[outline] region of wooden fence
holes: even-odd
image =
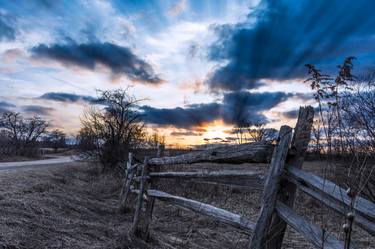
[[[132,227],[132,233],[144,239],[148,239],[155,199],[188,209],[239,229],[250,235],[249,248],[254,249],[280,249],[287,225],[299,232],[304,238],[317,248],[344,249],[344,242],[327,233],[319,226],[311,223],[297,214],[293,209],[297,189],[298,189],[318,200],[330,208],[346,216],[350,212],[355,212],[354,222],[372,235],[375,235],[375,204],[361,197],[357,197],[353,200],[347,195],[346,191],[334,183],[301,169],[310,137],[314,113],[312,107],[301,107],[299,112],[298,119],[294,132],[287,126],[282,126],[279,132],[279,138],[276,146],[259,143],[234,146],[199,152],[195,152],[174,157],[161,157],[162,149],[158,153],[159,157],[150,159],[146,158],[143,163],[133,165],[130,158],[124,183],[121,202],[121,209],[126,209],[128,196],[134,192],[137,196]],[[155,180],[160,178],[170,178],[191,179],[243,188],[263,188],[262,206],[257,221],[253,222],[245,217],[217,207],[194,200],[169,194],[158,190]],[[266,160],[269,150],[273,151],[268,174],[266,178],[259,172],[247,170],[232,170],[181,172],[160,172],[160,166],[169,165],[202,162],[260,162]],[[355,248],[354,244],[349,248]]]

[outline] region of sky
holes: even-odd
[[[26,115],[39,115],[50,121],[51,127],[60,129],[73,136],[80,129],[80,117],[85,109],[95,102],[97,91],[124,88],[141,101],[139,107],[143,121],[150,131],[158,131],[167,136],[167,144],[187,145],[218,141],[229,141],[233,136],[230,131],[233,126],[248,123],[264,123],[269,127],[278,128],[283,124],[294,125],[298,106],[314,104],[309,86],[304,81],[307,77],[306,63],[312,64],[332,75],[345,57],[355,56],[355,72],[359,74],[365,73],[373,68],[375,61],[375,2],[362,0],[264,0],[29,0],[0,0],[0,112],[8,110],[20,112]]]

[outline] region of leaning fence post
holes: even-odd
[[[155,200],[155,198],[153,197],[148,196],[147,202],[146,205],[146,210],[144,224],[143,230],[141,235],[143,239],[148,240],[149,236],[149,229],[152,219],[153,212]],[[162,157],[164,152],[164,145],[160,144],[158,144],[157,157]],[[152,189],[156,188],[156,179],[151,179],[149,180],[149,184],[148,189]],[[160,170],[160,166],[153,166],[152,168],[148,168],[148,175],[151,171],[154,172],[159,172]],[[147,192],[146,190],[146,194],[147,196]]]
[[[275,208],[277,199],[277,195],[279,191],[281,180],[282,175],[292,136],[292,128],[288,126],[282,126],[279,133],[279,139],[278,144],[275,148],[272,157],[270,167],[267,178],[265,184],[263,195],[262,203],[262,207],[254,231],[250,246],[250,249],[260,249],[265,248],[265,244],[267,243],[267,234],[266,234],[268,227],[271,223],[273,213],[275,212]]]
[[[123,187],[121,195],[120,212],[125,212],[126,210],[126,204],[130,191],[131,184],[133,180],[133,179],[136,169],[133,169],[132,165],[133,155],[134,154],[130,153],[129,154],[127,165],[126,172],[124,180]]]
[[[292,138],[291,148],[295,151],[294,155],[288,158],[286,167],[291,166],[298,168],[301,168],[302,166],[310,138],[314,115],[314,109],[310,106],[305,107],[301,107],[299,111],[298,118],[294,131],[293,140]],[[267,248],[274,249],[281,249],[283,239],[287,225],[285,221],[276,215],[273,216],[272,222],[268,230],[268,235],[269,239],[267,244]],[[296,185],[288,181],[284,181],[282,185],[283,186],[279,194],[278,199],[292,209],[294,204],[297,189]]]
[[[148,164],[148,157],[145,157],[144,163],[143,163],[142,167],[142,171],[140,180],[140,184],[139,191],[136,204],[135,210],[132,227],[132,234],[136,235],[138,232],[138,225],[140,221],[140,217],[142,209],[143,200],[143,196],[145,191],[145,189],[147,182]]]

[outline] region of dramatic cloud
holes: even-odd
[[[210,103],[208,104],[197,104],[191,105],[185,108],[179,107],[170,109],[164,108],[159,109],[148,106],[142,106],[141,109],[143,113],[143,120],[148,123],[151,123],[161,125],[172,125],[179,128],[189,128],[201,125],[205,123],[215,121],[220,115],[220,104],[214,103]]]
[[[97,98],[91,97],[92,96],[79,95],[70,93],[56,92],[49,92],[44,94],[39,97],[40,99],[51,100],[60,102],[73,103],[80,102],[96,103],[98,102]]]
[[[104,65],[110,69],[114,76],[124,75],[133,81],[137,81],[146,83],[155,84],[161,83],[162,81],[154,71],[151,65],[144,60],[135,55],[129,48],[120,46],[108,42],[104,43],[95,43],[81,44],[71,43],[62,45],[60,44],[56,44],[49,46],[42,44],[31,49],[33,56],[37,58],[46,58],[59,61],[65,64],[74,65],[93,70],[100,64]]]
[[[2,114],[2,113],[10,111],[10,109],[16,107],[15,105],[4,101],[0,101],[0,114]]]
[[[7,41],[14,40],[15,38],[15,31],[13,27],[9,25],[10,18],[7,16],[0,13],[0,41]]]
[[[255,123],[265,123],[269,120],[262,114],[262,111],[268,110],[274,107],[278,104],[284,101],[289,97],[293,97],[293,94],[280,92],[271,92],[255,93],[251,93],[244,91],[234,92],[224,94],[223,105],[224,111],[223,116],[225,123],[244,125],[242,124]]]
[[[27,106],[22,106],[22,111],[28,113],[36,115],[41,115],[45,116],[50,115],[50,113],[55,109],[48,107],[46,107],[38,105],[25,105]]]
[[[375,7],[375,2],[364,0],[353,1],[349,0],[335,0],[329,1],[319,0],[312,2],[308,0],[297,1],[283,0],[265,0],[260,3],[258,7],[249,14],[246,22],[235,25],[227,25],[217,26],[218,40],[209,47],[209,58],[214,61],[221,62],[219,66],[213,71],[206,83],[213,89],[225,89],[230,90],[249,89],[258,87],[262,79],[276,79],[274,80],[297,78],[306,76],[305,63],[317,64],[321,67],[333,70],[346,56],[353,55],[366,62],[373,64],[372,58],[375,54],[375,40],[374,35],[375,17],[372,12]]]
[[[253,93],[242,91],[244,92],[234,92],[225,94],[222,103],[214,103],[190,105],[185,108],[178,107],[170,109],[164,108],[159,109],[148,106],[142,106],[143,120],[146,122],[161,125],[171,125],[180,128],[189,128],[216,120],[221,119],[228,124],[233,124],[264,123],[268,122],[267,118],[261,112],[272,108],[294,95],[280,92],[275,92]]]

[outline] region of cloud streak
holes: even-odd
[[[39,99],[50,100],[59,102],[70,103],[82,102],[93,103],[97,103],[98,101],[98,99],[91,96],[82,95],[72,94],[74,93],[54,92],[47,92],[49,93],[45,93],[39,97]]]
[[[5,101],[0,101],[0,114],[2,114],[2,113],[10,111],[10,109],[15,108],[13,107],[17,107],[15,105]]]
[[[22,111],[26,113],[37,115],[47,116],[51,114],[52,111],[54,111],[54,108],[47,107],[38,105],[26,105],[21,107]]]
[[[257,88],[263,79],[284,80],[302,77],[306,75],[304,67],[306,63],[318,64],[322,67],[334,69],[344,57],[351,55],[358,57],[362,55],[367,62],[370,58],[369,54],[375,55],[374,29],[375,17],[371,12],[375,7],[375,3],[371,1],[360,0],[356,1],[344,0],[334,0],[330,1],[318,0],[313,2],[306,0],[299,1],[277,0],[263,0],[258,7],[249,14],[245,22],[234,25],[222,25],[215,28],[218,38],[209,48],[209,59],[220,63],[210,75],[206,83],[213,89],[236,90]]]
[[[100,64],[105,66],[111,70],[113,76],[117,77],[123,75],[132,81],[153,84],[158,84],[162,82],[162,80],[155,72],[152,66],[144,60],[135,55],[129,48],[117,45],[109,42],[103,43],[94,43],[78,44],[74,43],[64,44],[57,44],[49,45],[41,44],[31,49],[31,52],[34,58],[44,58],[58,61],[64,64],[77,66],[91,70],[95,70]]]

